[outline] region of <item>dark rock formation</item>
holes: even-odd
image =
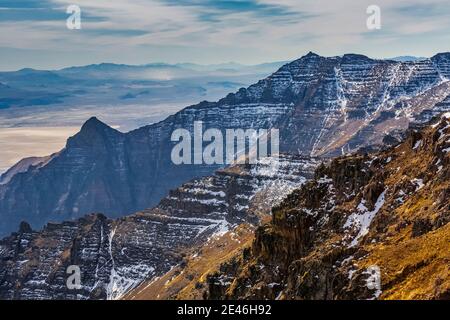
[[[258,229],[252,247],[221,266],[217,272],[209,276],[209,288],[206,297],[213,299],[429,299],[447,299],[450,292],[449,266],[450,220],[449,201],[450,121],[448,112],[442,119],[420,131],[410,131],[406,141],[399,145],[381,152],[367,155],[351,155],[335,159],[330,164],[320,166],[316,171],[316,178],[291,194],[278,206],[273,209],[272,221]]]
[[[173,267],[182,263],[185,249],[205,242],[213,236],[219,236],[240,223],[258,224],[260,217],[268,213],[271,204],[278,204],[284,196],[312,177],[317,161],[313,159],[283,155],[278,159],[266,159],[254,165],[238,166],[218,171],[215,175],[191,181],[170,192],[169,196],[163,199],[158,207],[123,218],[112,220],[100,214],[93,214],[74,221],[59,223],[49,223],[40,231],[33,231],[27,223],[22,222],[19,231],[0,241],[0,299],[116,299],[145,280],[150,280],[167,272]],[[68,277],[67,268],[72,265],[79,266],[81,273],[81,290],[70,290],[66,284]],[[107,134],[118,134],[107,130]],[[89,139],[90,143],[96,143],[94,139]],[[263,204],[260,199],[263,194]]]

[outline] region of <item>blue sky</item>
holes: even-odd
[[[329,56],[352,52],[365,54],[374,57],[390,57],[402,55],[430,56],[438,52],[450,51],[450,0],[249,0],[0,0],[0,70],[13,70],[25,67],[48,69],[102,62],[141,64],[152,62],[191,62],[209,64],[233,61],[248,64],[295,59],[310,51]],[[79,5],[82,11],[82,30],[67,30],[66,25],[66,7],[72,4]],[[382,19],[382,30],[369,31],[366,26],[366,9],[371,3],[381,7]]]

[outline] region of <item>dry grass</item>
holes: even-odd
[[[254,228],[248,225],[240,225],[234,230],[220,237],[212,239],[208,242],[188,252],[185,267],[177,267],[158,279],[151,282],[144,283],[126,295],[123,299],[128,300],[155,300],[178,299],[202,299],[205,286],[206,276],[216,271],[221,264],[235,256],[241,254],[242,249],[250,245],[254,237]]]
[[[384,243],[371,246],[369,255],[358,263],[360,267],[366,268],[372,265],[378,265],[382,271],[381,279],[383,293],[380,299],[429,299],[433,297],[439,297],[450,290],[450,224],[416,238],[405,236],[410,234],[410,228],[406,228],[392,239],[388,244]]]

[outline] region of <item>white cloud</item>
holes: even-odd
[[[399,54],[429,55],[439,51],[449,50],[445,46],[445,40],[450,40],[450,5],[447,0],[357,0],[330,1],[326,0],[256,0],[262,5],[281,6],[298,16],[275,17],[269,14],[259,15],[248,10],[241,12],[225,10],[220,14],[219,8],[209,8],[204,5],[169,5],[161,0],[53,0],[56,7],[62,10],[69,4],[76,4],[80,6],[84,15],[91,18],[83,20],[83,31],[70,31],[65,28],[65,21],[33,21],[26,23],[0,23],[2,31],[0,46],[27,49],[42,49],[63,51],[80,50],[84,48],[98,52],[101,57],[109,56],[114,60],[113,50],[117,51],[117,60],[130,63],[143,61],[126,61],[122,53],[132,53],[143,57],[147,51],[149,60],[165,60],[167,56],[171,60],[205,62],[216,62],[235,60],[248,63],[293,58],[311,50],[327,55],[341,54],[347,52],[359,52],[375,56],[389,56]],[[380,5],[382,12],[382,29],[378,32],[369,32],[366,27],[366,8],[372,4]],[[215,12],[213,22],[207,20],[203,15]],[[174,52],[162,48],[179,48],[179,53]],[[142,32],[127,35],[126,30]],[[424,44],[416,39],[425,35]],[[281,23],[284,19],[289,19],[289,23]],[[99,17],[98,21],[91,17]]]

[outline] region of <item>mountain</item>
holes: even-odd
[[[26,158],[21,160],[16,164],[0,176],[0,184],[5,184],[9,182],[13,176],[17,175],[15,174],[26,172],[32,166],[38,166],[42,164],[44,164],[52,158],[52,156],[48,156],[50,157],[34,157]]]
[[[426,58],[425,57],[407,56],[399,56],[392,58],[388,59],[388,60],[392,60],[402,62],[413,61],[411,62],[422,60],[426,60]]]
[[[403,143],[378,153],[340,157],[318,168],[315,173],[315,179],[305,184],[286,198],[282,203],[274,208],[271,221],[256,231],[254,240],[208,275],[206,297],[214,299],[450,299],[449,263],[450,259],[450,199],[450,112],[431,125],[421,130],[411,130]]]
[[[254,228],[267,213],[271,205],[279,204],[284,196],[312,178],[314,170],[318,165],[318,160],[282,154],[279,158],[267,158],[254,165],[234,166],[217,172],[211,176],[191,181],[174,190],[154,208],[112,221],[101,214],[91,214],[80,219],[59,224],[49,223],[40,231],[33,231],[30,225],[22,222],[18,231],[0,241],[0,299],[118,299],[145,280],[163,275],[182,262],[190,248],[207,243],[221,236],[241,224]],[[78,290],[69,290],[66,285],[66,270],[71,265],[78,265],[81,271],[82,287]]]
[[[305,56],[284,66],[267,78],[215,102],[204,102],[184,109],[161,122],[124,133],[112,129],[95,118],[89,119],[78,134],[68,140],[66,147],[43,166],[31,166],[27,171],[14,175],[8,183],[0,186],[0,214],[3,222],[0,235],[16,229],[21,220],[29,221],[34,228],[38,228],[48,221],[60,221],[77,218],[92,212],[102,212],[111,217],[118,217],[154,206],[172,189],[193,178],[212,174],[220,165],[174,165],[170,158],[173,143],[169,139],[175,129],[183,128],[193,132],[194,121],[203,121],[205,128],[230,129],[255,129],[280,128],[280,151],[307,156],[329,157],[363,148],[398,142],[411,123],[424,123],[440,112],[450,109],[450,53],[439,54],[429,59],[413,62],[374,60],[364,56],[352,54],[329,58],[310,53]]]
[[[185,63],[177,64],[177,66],[193,70],[200,71],[230,71],[234,70],[236,71],[253,73],[257,72],[261,73],[265,72],[270,75],[273,71],[278,69],[289,62],[283,61],[281,62],[276,62],[266,63],[255,65],[244,65],[232,62],[219,64],[205,65],[201,65],[190,63]]]
[[[125,131],[129,131],[148,124],[157,122],[178,111],[184,106],[204,100],[217,100],[229,93],[255,82],[273,73],[280,65],[275,63],[252,66],[241,66],[235,69],[219,69],[220,66],[207,66],[203,68],[157,63],[142,65],[128,65],[108,63],[98,64],[47,71],[45,70],[24,69],[12,72],[0,72],[0,122],[10,128],[18,126],[48,127],[63,126],[80,127],[89,116],[94,115],[101,117],[113,126]],[[0,166],[4,167],[8,160],[0,157]]]
[[[18,89],[2,83],[0,81],[0,109],[4,109],[12,107],[22,107],[28,105],[46,105],[60,102],[64,95],[65,94],[55,93],[34,91],[28,90]]]

